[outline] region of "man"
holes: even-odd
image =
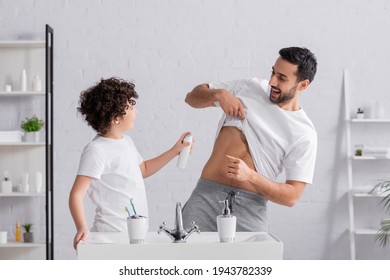
[[[183,209],[184,224],[188,225],[194,220],[202,231],[217,231],[216,216],[222,214],[222,206],[219,202],[228,198],[232,212],[237,218],[237,231],[269,231],[266,210],[267,200],[290,207],[298,201],[306,185],[312,183],[317,147],[317,136],[314,126],[298,103],[301,94],[313,80],[316,72],[317,64],[315,56],[307,48],[291,47],[282,49],[272,69],[270,80],[250,79],[197,85],[186,97],[186,103],[195,108],[220,106],[224,113],[221,119],[212,153],[203,170],[197,185]],[[277,182],[276,179],[284,168],[286,177],[286,182]]]

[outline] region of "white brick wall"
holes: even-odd
[[[220,111],[214,109],[194,110],[184,103],[184,95],[199,83],[216,80],[225,80],[255,76],[267,78],[280,48],[295,45],[309,47],[317,56],[319,64],[317,77],[311,87],[302,95],[302,104],[318,129],[319,143],[317,166],[313,185],[307,187],[300,202],[292,209],[269,203],[269,214],[272,232],[283,241],[286,259],[349,259],[348,220],[345,150],[343,123],[342,73],[344,68],[350,68],[352,72],[353,110],[358,107],[370,107],[373,98],[383,101],[388,109],[388,71],[390,43],[387,30],[390,25],[389,0],[331,1],[289,0],[264,1],[246,0],[242,1],[228,0],[207,1],[201,0],[179,0],[55,1],[34,0],[26,1],[0,0],[0,39],[16,39],[18,35],[27,33],[42,34],[46,23],[54,27],[55,37],[55,235],[55,259],[75,259],[75,253],[71,246],[75,230],[67,205],[68,194],[73,182],[82,148],[92,138],[93,133],[76,114],[79,93],[102,77],[117,76],[134,81],[140,96],[138,118],[135,129],[131,134],[145,159],[152,157],[170,147],[184,131],[192,131],[197,139],[188,169],[184,171],[178,170],[173,162],[152,178],[146,180],[150,208],[151,228],[156,230],[163,220],[173,224],[175,201],[184,203],[194,187],[202,168],[210,153]],[[379,245],[364,240],[358,253]],[[88,218],[92,222],[93,210],[87,198]]]

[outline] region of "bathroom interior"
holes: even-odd
[[[291,208],[268,202],[268,216],[271,233],[283,246],[277,247],[283,260],[367,260],[390,259],[390,245],[383,246],[376,238],[382,221],[390,219],[390,215],[381,202],[383,196],[368,194],[379,180],[390,180],[390,153],[366,159],[357,151],[369,148],[390,149],[390,108],[389,91],[390,41],[387,36],[390,23],[390,2],[386,0],[328,1],[293,0],[258,1],[215,0],[141,0],[95,1],[39,0],[22,1],[0,0],[0,42],[23,40],[45,40],[45,24],[53,29],[52,148],[52,194],[53,258],[57,260],[73,260],[78,258],[72,244],[76,230],[68,206],[69,193],[75,178],[81,153],[85,146],[96,134],[83,120],[77,110],[80,92],[102,78],[119,77],[134,82],[138,94],[136,127],[129,133],[143,158],[148,159],[170,148],[183,132],[192,131],[195,141],[185,169],[177,168],[175,159],[155,175],[145,180],[149,211],[149,232],[156,233],[164,221],[169,228],[176,223],[177,203],[184,204],[190,195],[212,150],[218,122],[222,114],[219,108],[194,109],[184,102],[186,94],[198,84],[254,77],[269,79],[279,49],[290,46],[308,47],[316,55],[318,63],[317,76],[301,97],[301,105],[314,124],[318,137],[318,149],[313,184],[307,185],[298,203]],[[44,242],[46,218],[43,197],[11,197],[0,193],[0,232],[7,231],[9,241],[15,241],[15,223],[33,223],[38,242]],[[20,121],[33,115],[44,118],[44,106],[36,100],[31,106],[21,98],[6,98],[6,77],[0,77],[0,131],[20,130]],[[31,166],[46,165],[42,162],[23,163],[18,167],[10,166],[8,160],[17,149],[2,144],[0,132],[0,175],[3,182],[5,170],[14,185],[21,183],[22,174],[30,173],[30,180],[45,180],[48,171],[41,170],[41,175]],[[15,255],[0,243],[0,259],[24,258],[28,255]],[[87,196],[85,202],[87,220],[92,223],[95,209]],[[27,71],[27,87],[38,86],[33,68]],[[194,233],[188,237],[188,245],[205,242],[201,234]],[[171,243],[169,236],[161,234],[155,246],[162,246],[161,240]],[[11,79],[14,90],[20,87],[19,74]],[[41,70],[38,88],[45,87],[45,72]],[[42,146],[31,153],[42,153]],[[2,64],[0,73],[7,72]],[[284,173],[277,180],[284,181]],[[11,102],[22,102],[17,107]],[[46,130],[39,135],[44,138]]]

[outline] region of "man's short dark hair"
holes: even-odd
[[[315,76],[317,69],[317,61],[315,55],[311,51],[306,48],[294,47],[287,47],[289,48],[284,48],[279,51],[280,56],[285,60],[293,64],[299,66],[296,74],[298,82],[308,79],[311,83]]]

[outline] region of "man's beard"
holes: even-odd
[[[274,87],[271,87],[269,98],[271,102],[277,104],[281,104],[285,103],[290,100],[294,98],[296,93],[296,90],[298,86],[298,84],[295,85],[295,86],[286,92],[279,92],[279,89]],[[275,93],[273,93],[277,95],[273,98],[272,91],[274,90],[278,91]]]

